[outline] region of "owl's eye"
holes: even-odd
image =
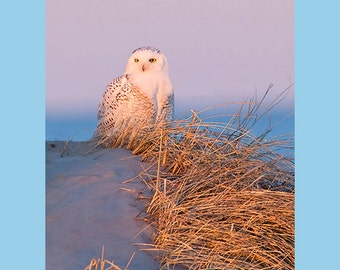
[[[158,60],[154,58],[150,58],[149,61],[150,62],[156,62]]]
[[[138,60],[140,59],[136,58],[135,57],[134,62],[138,63],[140,61]]]

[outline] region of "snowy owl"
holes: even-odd
[[[168,75],[168,65],[166,57],[158,49],[151,47],[143,47],[134,50],[128,60],[124,74],[114,80],[108,85],[100,103],[98,107],[98,121],[95,136],[100,137],[107,137],[118,136],[123,133],[126,128],[140,127],[144,125],[149,126],[153,124],[158,124],[167,123],[172,120],[174,107],[174,94],[172,84]]]

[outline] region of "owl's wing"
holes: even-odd
[[[127,93],[129,89],[127,85],[127,74],[119,77],[114,80],[107,86],[106,90],[103,95],[102,99],[98,106],[98,111],[97,118],[98,120],[96,134],[97,136],[106,134],[111,130],[112,130],[115,124],[121,102],[125,99],[126,100]]]
[[[108,85],[104,94],[101,102],[98,107],[98,118],[97,129],[95,135],[96,137],[113,135],[119,132],[121,132],[128,127],[135,126],[142,122],[145,125],[153,123],[156,117],[155,109],[155,105],[149,97],[142,93],[142,91],[135,85],[131,81],[129,75],[124,75],[117,78]]]
[[[97,119],[100,120],[104,118],[108,115],[109,111],[111,114],[113,110],[117,109],[118,104],[123,92],[126,91],[125,86],[127,80],[126,76],[120,76],[111,82],[107,87],[102,97],[102,99],[98,106],[98,110]]]
[[[171,122],[173,118],[174,110],[174,95],[173,93],[170,95],[160,103],[161,108],[160,112],[157,117],[157,122],[161,123],[162,122]]]

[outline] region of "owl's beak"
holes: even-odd
[[[145,64],[142,65],[142,69],[143,73],[147,68],[147,65]]]

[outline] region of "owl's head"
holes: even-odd
[[[168,72],[168,67],[167,60],[164,54],[163,54],[157,49],[153,47],[142,47],[133,51],[129,59],[125,70],[125,74],[151,72],[159,72],[167,74]]]

